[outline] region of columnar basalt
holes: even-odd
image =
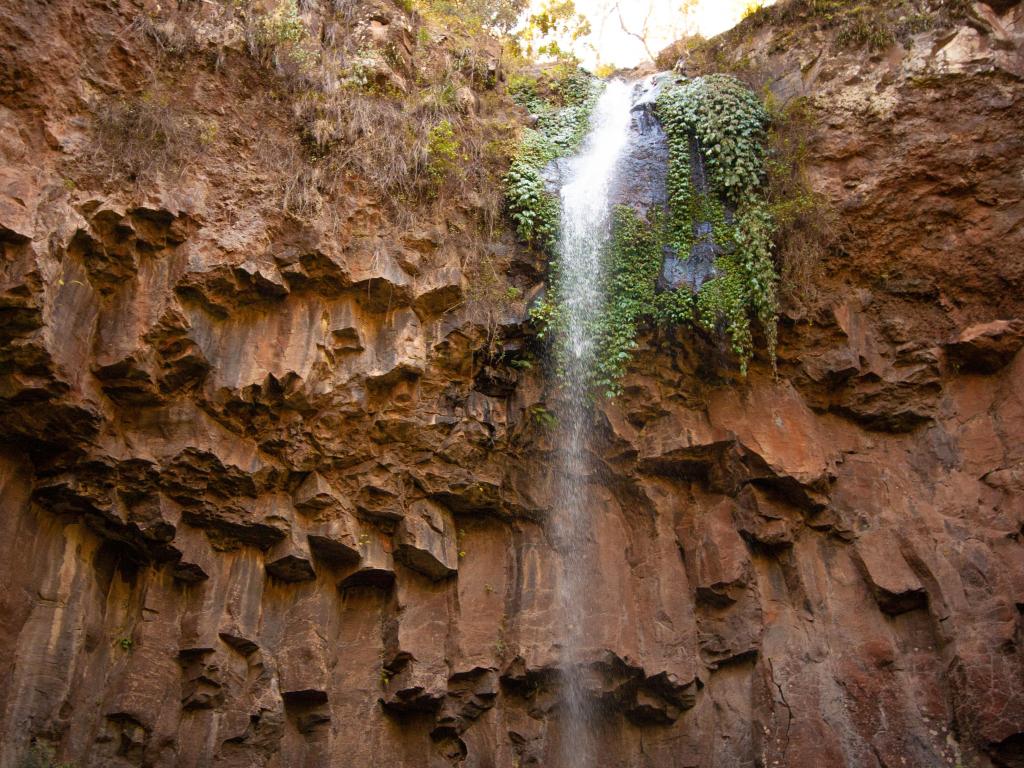
[[[556,397],[541,364],[523,299],[539,293],[544,270],[511,233],[482,237],[483,201],[476,193],[398,210],[356,172],[302,211],[283,198],[287,146],[298,152],[293,95],[233,25],[209,23],[216,4],[53,1],[0,7],[0,439],[0,767],[21,768],[28,759],[87,766],[561,766],[559,560],[546,525],[556,497]],[[818,301],[780,314],[778,374],[756,354],[746,378],[715,334],[645,330],[616,399],[599,403],[586,494],[593,543],[579,605],[590,626],[584,688],[596,720],[594,749],[605,766],[1016,766],[1024,760],[1024,327],[1024,90],[1022,5],[977,3],[967,24],[922,32],[873,56],[831,49],[827,30],[777,52],[768,29],[740,29],[733,56],[759,62],[777,98],[806,96],[819,116],[808,139],[812,183],[836,208],[841,236],[816,278]],[[328,4],[303,4],[303,22],[327,38],[353,36],[368,83],[394,97],[416,87],[417,19],[382,0],[335,19]],[[93,105],[170,91],[196,143],[166,167],[111,168]],[[461,61],[474,120],[527,119],[504,98],[497,50]],[[481,254],[514,282],[518,298],[495,305],[479,300]]]

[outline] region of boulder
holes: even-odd
[[[701,516],[698,537],[694,547],[695,559],[696,593],[699,600],[715,605],[726,605],[736,602],[745,590],[750,576],[750,564],[747,549],[733,522],[732,501],[724,500]]]
[[[288,537],[274,545],[266,554],[266,572],[275,578],[288,582],[297,582],[315,579],[316,575],[313,567],[309,544],[305,536],[293,528]]]
[[[387,537],[372,527],[365,527],[358,540],[359,562],[349,569],[338,585],[343,590],[352,587],[367,586],[390,588],[396,579],[391,544]]]
[[[311,472],[299,486],[293,494],[293,502],[297,510],[309,515],[314,515],[324,510],[335,509],[345,509],[348,505],[343,496],[318,472]]]
[[[963,331],[956,340],[946,345],[947,358],[960,370],[977,373],[994,373],[1009,363],[1024,344],[1024,320],[1000,320],[989,323],[971,326]]]
[[[855,558],[869,587],[879,606],[886,613],[895,615],[926,606],[928,599],[927,592],[901,553],[898,537],[890,530],[874,530],[860,535],[854,546]]]
[[[351,564],[359,562],[361,557],[360,542],[360,530],[357,522],[351,516],[345,515],[320,524],[307,532],[310,549],[316,557],[335,564]]]
[[[185,584],[194,584],[206,580],[217,570],[216,557],[207,538],[201,530],[188,525],[178,525],[174,538],[170,546],[172,551],[177,553],[177,560],[171,565],[171,572],[174,579]]]
[[[458,549],[455,526],[450,512],[438,504],[425,498],[411,504],[396,533],[395,558],[410,568],[436,580],[454,575],[458,568]]]

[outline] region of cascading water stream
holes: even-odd
[[[587,629],[584,599],[587,587],[587,561],[593,554],[589,532],[587,482],[589,471],[590,392],[589,385],[595,347],[592,321],[601,310],[601,254],[610,236],[611,192],[617,168],[629,142],[633,86],[621,81],[610,81],[595,107],[589,132],[580,155],[568,161],[561,195],[562,211],[558,283],[565,314],[567,337],[560,418],[560,481],[553,524],[554,537],[563,555],[563,574],[558,593],[559,607],[564,624],[561,666],[563,677],[561,764],[569,767],[595,765],[592,713],[588,701],[583,670]]]

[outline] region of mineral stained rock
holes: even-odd
[[[246,49],[244,30],[217,21],[218,3],[33,1],[0,5],[0,766],[18,768],[33,754],[81,768],[144,766],[559,766],[559,618],[553,606],[560,565],[544,529],[553,484],[548,389],[539,366],[510,367],[508,351],[529,347],[522,306],[484,312],[471,290],[480,202],[468,197],[399,214],[359,180],[346,181],[324,207],[295,216],[275,198],[295,132],[287,87]],[[601,766],[794,766],[1024,766],[1024,174],[1024,9],[1016,2],[976,4],[969,24],[925,33],[878,55],[830,50],[824,31],[777,52],[767,30],[751,32],[735,53],[760,62],[778,98],[807,97],[819,117],[807,142],[813,186],[836,208],[841,240],[815,277],[818,302],[782,318],[778,377],[764,359],[740,379],[715,341],[695,332],[645,337],[620,398],[600,404],[589,515],[597,550],[588,565],[586,679],[598,708]],[[299,4],[319,34],[391,51],[366,67],[392,93],[406,93],[416,81],[417,22],[392,2]],[[95,138],[97,103],[172,103],[193,145],[171,164],[129,174]],[[461,63],[476,73],[457,100],[469,121],[501,109],[500,62],[486,53]],[[532,296],[543,279],[534,259],[505,236],[488,246]],[[507,354],[490,350],[499,325]]]

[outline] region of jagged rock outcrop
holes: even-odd
[[[280,203],[283,147],[296,147],[292,94],[245,49],[243,31],[203,16],[216,4],[82,3],[61,0],[0,7],[0,443],[0,767],[16,768],[32,749],[78,766],[558,766],[559,559],[543,526],[554,488],[552,392],[540,365],[511,365],[537,352],[520,303],[492,308],[477,299],[480,255],[501,259],[524,297],[538,292],[539,265],[508,238],[481,240],[482,202],[468,197],[398,212],[356,173],[301,216]],[[778,97],[807,95],[821,117],[808,141],[814,184],[838,209],[842,239],[818,278],[819,303],[783,319],[778,377],[763,359],[741,380],[718,345],[697,332],[645,337],[620,398],[601,406],[590,487],[593,552],[586,606],[586,690],[600,705],[597,737],[605,766],[1012,766],[1024,764],[1024,236],[1023,8],[1006,2],[976,5],[972,22],[875,55],[829,52],[827,35],[776,52],[763,29],[737,43],[736,55],[760,60]],[[109,145],[96,145],[93,102],[173,88],[203,155],[136,177],[107,173]],[[349,16],[304,3],[322,38],[351,36],[372,79],[390,92],[411,93],[420,52],[416,24],[398,3],[348,3]],[[451,56],[467,84],[459,108],[481,120],[504,109],[496,54]]]

